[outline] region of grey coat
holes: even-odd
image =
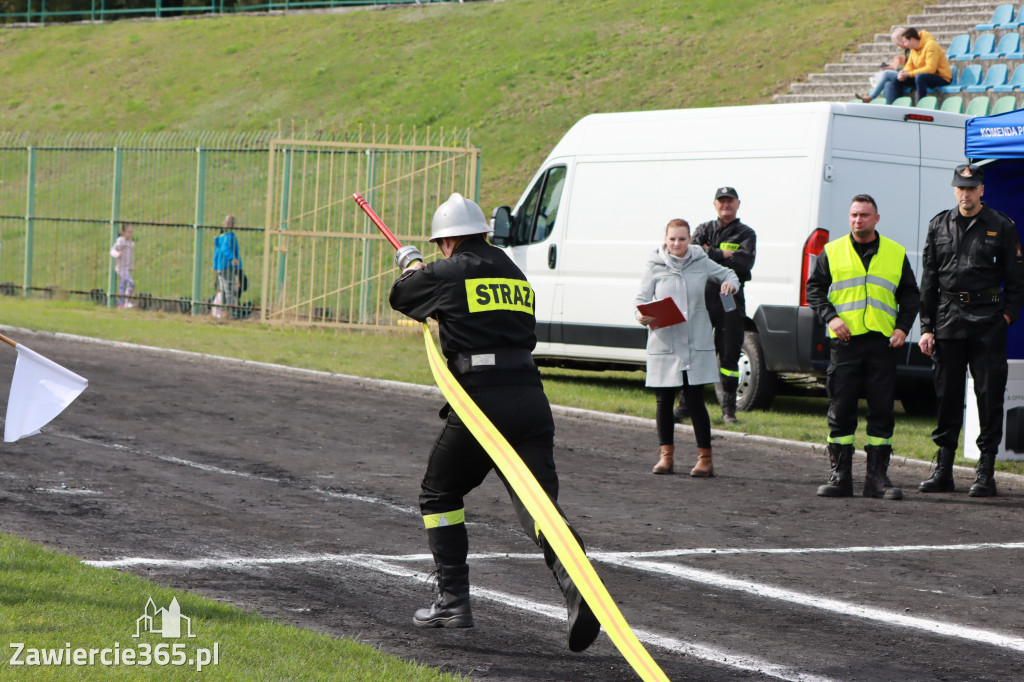
[[[679,324],[648,331],[646,387],[682,387],[684,371],[690,386],[717,382],[719,374],[711,322],[705,304],[705,284],[709,279],[718,283],[728,280],[738,291],[739,281],[734,271],[712,261],[700,246],[689,246],[690,257],[681,269],[670,268],[661,254],[661,249],[655,250],[648,260],[635,301],[637,305],[670,296],[686,300],[686,321]]]

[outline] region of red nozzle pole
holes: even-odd
[[[382,220],[369,205],[367,201],[358,193],[354,193],[353,198],[359,207],[363,210],[382,233],[383,235],[396,250],[401,248],[402,245]]]

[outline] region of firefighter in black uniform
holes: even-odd
[[[756,236],[755,231],[736,217],[740,203],[736,190],[730,186],[716,189],[714,205],[719,218],[699,224],[693,233],[692,243],[703,247],[708,256],[715,262],[733,270],[740,281],[739,289],[734,293],[735,309],[729,312],[724,309],[718,285],[708,281],[705,290],[705,301],[714,331],[714,342],[719,361],[722,417],[724,422],[736,423],[736,396],[739,378],[738,363],[745,332],[745,312],[744,283],[750,280],[756,254]],[[682,393],[680,393],[680,403],[676,411],[676,419],[686,418],[688,413]]]
[[[853,196],[849,213],[850,233],[830,242],[819,257],[806,286],[807,303],[828,327],[830,339],[830,363],[827,376],[829,437],[828,452],[832,470],[829,481],[818,488],[817,495],[829,497],[848,497],[853,495],[852,464],[859,398],[863,393],[867,400],[867,463],[863,496],[901,500],[902,492],[886,480],[895,421],[893,408],[896,372],[895,348],[902,348],[919,310],[920,293],[904,247],[878,233],[875,228],[880,218],[875,200],[867,194]]]
[[[536,344],[533,290],[518,267],[502,251],[486,242],[489,227],[479,206],[455,192],[433,215],[431,241],[438,244],[444,259],[424,265],[415,247],[403,247],[395,256],[403,272],[390,291],[390,306],[420,322],[430,317],[437,319],[442,351],[452,372],[472,399],[510,443],[557,508],[558,481],[553,458],[554,421],[532,353]],[[438,595],[431,607],[415,611],[414,624],[423,627],[472,627],[473,621],[469,600],[468,539],[465,524],[464,496],[479,485],[495,465],[456,413],[446,404],[440,414],[446,422],[430,453],[419,501],[438,575]],[[573,651],[584,651],[596,638],[601,626],[517,495],[498,471],[508,490],[521,525],[544,552],[545,561],[554,574],[566,600],[569,618],[568,647]]]
[[[968,366],[974,381],[980,426],[977,442],[980,454],[975,480],[968,493],[975,497],[995,496],[994,463],[1003,433],[1003,401],[1007,376],[1006,327],[1018,318],[1024,299],[1024,262],[1018,233],[1012,219],[981,202],[984,191],[984,172],[979,166],[966,164],[956,167],[952,183],[958,206],[935,216],[930,222],[922,259],[920,347],[923,353],[931,357],[938,409],[937,424],[931,436],[938,448],[934,473],[918,487],[921,492],[948,492],[954,490],[952,468],[963,422],[965,375]]]

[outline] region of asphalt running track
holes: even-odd
[[[72,553],[95,565],[131,572],[234,603],[279,620],[361,640],[403,657],[488,680],[637,680],[605,635],[586,653],[572,655],[564,645],[564,606],[537,550],[520,532],[503,488],[494,476],[467,500],[476,627],[468,630],[420,630],[411,625],[411,612],[430,601],[430,563],[415,502],[426,451],[439,428],[437,390],[12,329],[8,335],[90,379],[90,389],[42,433],[0,449],[0,529]],[[897,461],[889,473],[906,494],[905,501],[817,498],[813,493],[828,471],[821,448],[719,434],[715,441],[716,473],[712,480],[650,476],[655,440],[651,421],[556,409],[562,505],[586,541],[591,559],[626,618],[671,680],[1007,680],[1024,678],[1024,487],[1019,477],[997,474],[1000,496],[987,500],[967,497],[970,472],[958,470],[956,494],[922,495],[915,490],[929,470],[923,463]],[[15,357],[12,349],[0,365],[0,385],[8,387]],[[679,450],[688,452],[691,437],[680,429]],[[230,670],[230,652],[223,651],[220,666]]]

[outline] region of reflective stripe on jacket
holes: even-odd
[[[878,252],[872,257],[867,271],[848,234],[829,243],[825,247],[832,278],[828,299],[853,336],[875,331],[890,337],[895,328],[897,313],[897,303],[895,293],[900,281],[906,250],[898,243],[880,235]],[[829,336],[836,336],[829,328]]]

